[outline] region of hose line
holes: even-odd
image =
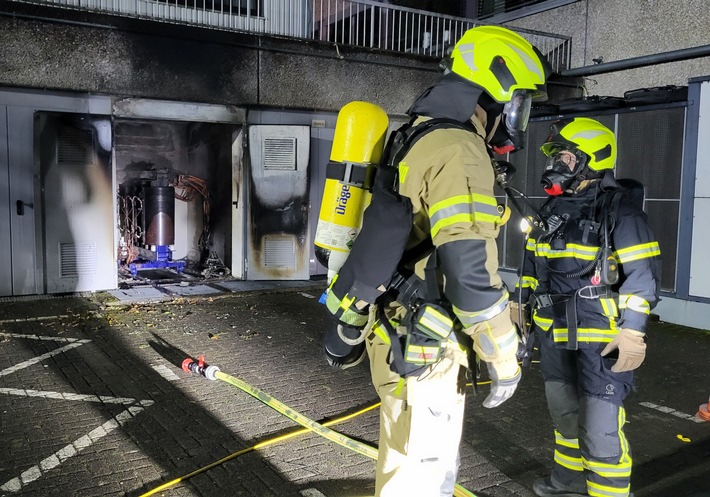
[[[202,356],[198,361],[188,357],[182,364],[182,369],[187,372],[197,373],[211,380],[220,380],[244,391],[293,421],[303,426],[304,429],[294,431],[259,443],[249,448],[241,450],[181,477],[171,480],[140,496],[147,497],[179,483],[241,455],[311,431],[342,446],[376,461],[378,453],[376,448],[353,439],[333,430],[327,427],[351,419],[380,406],[379,402],[357,412],[321,424],[292,409],[278,400],[254,386],[240,379],[220,371],[218,367],[206,365]],[[454,497],[476,497],[475,495],[457,484],[454,490]]]
[[[167,482],[143,494],[138,497],[148,497],[169,488],[228,461],[252,451],[258,450],[312,431],[308,428],[302,428],[285,434],[268,439],[253,446],[236,452],[185,475]],[[350,414],[323,423],[323,426],[331,426],[348,421],[367,412],[379,408],[380,404],[379,402]]]

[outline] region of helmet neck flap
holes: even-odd
[[[448,118],[464,123],[471,119],[475,111],[480,96],[484,93],[482,89],[474,85],[453,73],[447,73],[439,81],[425,90],[415,101],[406,113],[411,116],[419,115],[434,118]]]
[[[499,123],[489,142],[496,153],[501,154],[517,149],[522,148],[522,132],[515,134],[509,130],[506,121],[510,122],[511,118],[506,119],[504,114],[505,105],[494,100],[483,89],[459,76],[451,72],[444,75],[438,82],[427,89],[417,98],[406,113],[411,116],[419,115],[434,118],[446,118],[455,120],[463,123],[469,121],[475,112],[477,105],[484,109],[487,117],[486,130],[486,136],[490,136],[496,123]],[[496,119],[501,116],[500,120]]]

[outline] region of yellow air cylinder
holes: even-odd
[[[370,200],[370,193],[365,187],[361,188],[333,178],[326,178],[315,237],[315,251],[318,261],[328,269],[328,282],[333,278],[347,258],[351,247],[361,228],[363,212]],[[337,118],[330,158],[330,162],[342,166],[343,172],[348,168],[378,164],[381,158],[389,122],[387,115],[382,108],[374,104],[361,101],[353,101],[342,107]]]

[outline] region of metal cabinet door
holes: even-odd
[[[114,242],[114,192],[110,151],[110,124],[107,118],[67,113],[41,113],[37,114],[38,124],[37,129],[39,148],[37,155],[39,161],[43,223],[46,293],[59,293],[110,289],[116,287],[116,246]]]
[[[8,153],[7,126],[7,107],[0,105],[0,296],[8,296],[12,295],[13,284],[12,277],[12,243],[10,228],[10,215],[11,217]]]
[[[248,136],[250,185],[247,221],[247,280],[309,280],[308,204],[309,200],[308,175],[310,142],[310,130],[308,126],[256,125],[249,128]]]
[[[33,109],[24,107],[0,106],[0,233],[0,296],[39,294],[42,290],[41,263],[37,257],[36,240],[38,219],[36,215],[38,207],[35,191],[36,166],[33,159]]]

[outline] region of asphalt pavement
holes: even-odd
[[[342,372],[329,369],[321,353],[322,334],[327,318],[319,299],[323,282],[230,282],[216,285],[150,286],[119,292],[62,296],[58,297],[0,298],[0,496],[113,496],[226,497],[237,496],[362,497],[374,494],[374,461],[310,432],[280,439],[301,427],[263,401],[277,400],[308,419],[324,422],[364,411],[331,427],[360,442],[376,446],[378,433],[377,397],[370,383],[367,362]],[[710,422],[701,421],[695,413],[710,402],[708,366],[710,333],[655,321],[651,327],[647,360],[637,374],[637,391],[627,400],[628,433],[634,456],[632,487],[636,497],[685,497],[710,490]],[[481,408],[485,392],[467,397],[459,483],[480,497],[532,497],[531,483],[551,467],[553,437],[538,367],[533,363],[515,396],[496,410]],[[210,364],[262,391],[261,400],[232,385],[181,371],[184,358],[201,356]]]

